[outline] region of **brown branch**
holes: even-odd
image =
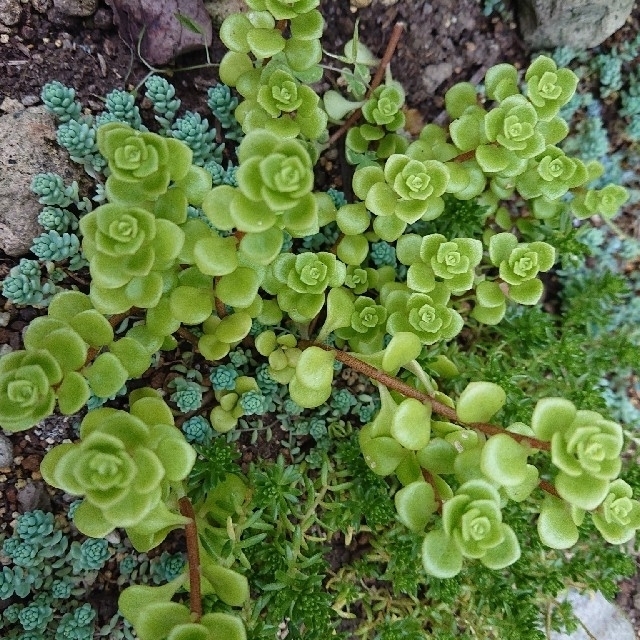
[[[314,346],[334,353],[337,360],[354,370],[364,374],[372,379],[382,383],[390,389],[397,391],[408,397],[430,404],[434,412],[454,422],[466,427],[480,431],[488,435],[505,434],[511,437],[516,441],[536,449],[550,451],[550,443],[531,437],[507,431],[501,427],[493,424],[480,422],[466,423],[459,418],[455,410],[431,396],[412,387],[403,381],[382,371],[344,351],[335,349],[327,345],[310,341],[302,341],[298,344],[303,349],[310,346]]]
[[[475,154],[475,150],[472,150],[462,153],[454,158],[453,159],[452,161],[460,163],[471,159],[474,158]]]
[[[405,26],[405,22],[399,22],[395,24],[382,59],[376,73],[364,98],[368,99],[376,88],[380,85],[384,76],[387,67],[396,49]],[[347,132],[352,125],[360,118],[361,113],[361,109],[357,108],[345,122],[329,139],[328,144],[332,145],[343,135]]]
[[[177,334],[195,347],[197,347],[199,340],[197,336],[184,327],[181,326],[177,331]]]
[[[436,485],[432,474],[428,470],[423,468],[422,471],[422,475],[425,481],[430,484],[433,490],[438,512],[442,511],[443,504],[444,502],[440,496],[439,492]]]
[[[179,500],[180,513],[185,517],[190,518],[191,522],[185,525],[185,532],[187,547],[187,552],[189,569],[190,591],[190,609],[192,614],[195,618],[194,622],[199,622],[203,614],[201,591],[199,547],[196,523],[195,518],[195,513],[191,502],[188,497],[184,497]]]
[[[544,480],[540,480],[538,484],[539,488],[540,488],[547,493],[557,498],[561,498],[556,489],[549,481]]]

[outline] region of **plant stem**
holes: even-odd
[[[185,525],[185,530],[189,570],[190,590],[190,609],[192,614],[195,618],[194,622],[199,622],[203,613],[201,591],[199,547],[195,514],[192,504],[188,497],[182,497],[179,501],[180,512],[185,517],[190,518],[191,522]]]
[[[399,22],[395,24],[384,54],[376,73],[366,94],[365,99],[369,98],[373,92],[381,83],[388,65],[399,42],[400,38],[405,26],[405,22]],[[328,145],[334,144],[341,136],[345,134],[360,117],[361,113],[361,109],[357,108],[345,122],[329,139]]]
[[[337,360],[351,368],[385,385],[390,389],[397,391],[408,397],[416,399],[424,403],[429,403],[433,411],[450,420],[463,426],[480,431],[488,435],[505,434],[511,437],[518,442],[536,449],[550,451],[550,443],[531,437],[507,431],[498,425],[480,422],[466,423],[459,418],[455,410],[441,402],[432,396],[418,390],[399,379],[384,372],[344,351],[335,349],[325,344],[307,341],[302,341],[298,344],[303,348],[314,346],[334,353]]]

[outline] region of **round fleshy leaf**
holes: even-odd
[[[400,521],[412,531],[416,533],[423,531],[431,516],[437,508],[434,491],[431,485],[421,479],[406,486],[398,491],[394,497],[395,505]]]
[[[528,474],[527,463],[529,449],[515,441],[512,437],[506,434],[497,434],[489,438],[482,448],[481,467],[483,473],[491,480],[500,485],[509,486],[515,486],[524,482]]]
[[[587,475],[583,475],[575,477],[560,471],[557,476],[554,483],[559,495],[569,503],[586,511],[591,511],[600,505],[606,497],[610,484],[608,480],[602,479]]]
[[[391,435],[405,448],[416,451],[423,449],[429,441],[430,433],[431,406],[412,398],[405,398],[398,406],[392,420],[391,427]]]
[[[443,579],[455,577],[462,568],[463,558],[462,554],[453,540],[446,535],[443,530],[435,530],[428,533],[425,537],[422,547],[422,558],[423,566],[427,574]]]
[[[558,499],[551,496],[546,496],[543,503],[537,523],[538,534],[542,543],[551,548],[556,549],[566,549],[575,545],[579,538],[579,532],[570,515],[570,510],[569,505]]]
[[[558,397],[548,397],[538,401],[532,415],[531,426],[537,438],[546,441],[550,441],[554,433],[559,432],[564,432],[576,417],[576,407],[568,400]]]
[[[393,438],[386,437],[377,437],[361,443],[361,447],[363,455],[368,466],[375,474],[383,476],[389,475],[393,472],[406,456],[408,452]]]
[[[461,421],[469,423],[476,422],[486,422],[503,407],[506,401],[506,394],[501,387],[494,383],[482,381],[480,382],[470,382],[460,395],[457,405],[457,412]]]
[[[170,293],[170,305],[171,315],[182,323],[190,325],[196,325],[202,323],[211,315],[213,308],[211,297],[211,292],[207,290],[189,286],[178,286]]]
[[[226,604],[233,606],[242,606],[249,598],[249,587],[247,578],[237,572],[219,565],[205,562],[202,567],[202,575],[209,581],[213,587],[217,596]]]
[[[151,363],[151,356],[141,343],[130,337],[124,337],[112,343],[109,347],[109,351],[118,358],[127,371],[129,378],[139,378],[149,367]]]
[[[127,371],[120,361],[114,354],[108,353],[101,353],[91,365],[84,370],[84,375],[88,381],[94,394],[101,398],[108,398],[116,394],[126,382],[129,376]]]
[[[61,384],[56,391],[58,405],[60,412],[66,415],[72,415],[78,412],[86,403],[90,394],[89,386],[86,379],[78,372],[68,372],[64,377]]]
[[[516,536],[512,529],[503,522],[500,526],[504,535],[502,542],[496,546],[489,549],[486,553],[480,560],[482,564],[491,569],[496,570],[502,569],[514,563],[520,558],[521,552],[520,546]]]

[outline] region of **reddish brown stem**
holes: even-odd
[[[474,158],[475,154],[475,150],[470,150],[459,155],[454,158],[453,161],[461,163],[471,159]]]
[[[382,59],[365,97],[367,100],[373,92],[381,83],[388,65],[396,49],[405,26],[405,22],[399,22],[395,24]],[[357,108],[345,122],[329,139],[329,145],[334,144],[341,136],[345,134],[360,117],[361,113],[361,109]]]
[[[195,347],[197,347],[199,340],[197,336],[188,330],[184,327],[180,327],[177,331],[178,335],[189,342]]]
[[[185,532],[187,547],[187,553],[189,569],[190,591],[190,609],[192,614],[195,618],[194,622],[199,622],[203,614],[201,589],[199,547],[196,523],[195,518],[195,513],[191,502],[188,497],[184,497],[179,500],[180,513],[192,521],[185,525]]]
[[[459,418],[455,410],[431,396],[412,387],[403,381],[380,370],[373,366],[368,364],[348,353],[341,350],[337,350],[327,345],[309,341],[301,341],[298,345],[302,348],[310,346],[315,346],[334,353],[337,360],[357,371],[383,384],[388,388],[399,392],[408,397],[416,399],[424,403],[429,403],[435,413],[447,418],[452,422],[480,431],[488,435],[506,434],[518,442],[540,450],[550,450],[550,443],[531,437],[507,431],[501,427],[493,424],[480,422],[466,423]]]
[[[422,473],[423,477],[428,484],[430,484],[433,489],[438,512],[442,512],[443,501],[439,494],[438,490],[436,485],[432,474],[426,469],[422,469]]]
[[[540,480],[538,485],[542,490],[551,495],[557,498],[561,498],[557,491],[555,487],[548,481],[544,480]]]

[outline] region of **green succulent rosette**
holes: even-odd
[[[319,0],[247,0],[247,5],[255,11],[268,11],[273,15],[276,20],[282,20],[291,19],[309,12],[319,5]]]
[[[449,178],[449,172],[443,163],[435,160],[419,161],[402,154],[393,154],[386,161],[384,170],[377,166],[368,166],[357,169],[353,178],[353,188],[356,195],[374,215],[384,218],[396,218],[395,227],[390,233],[377,233],[387,241],[396,240],[402,233],[406,224],[415,223],[418,219],[431,220],[439,216],[444,208],[444,202],[440,196],[445,192]]]
[[[440,278],[452,293],[458,295],[467,291],[473,286],[475,275],[475,269],[481,261],[483,252],[482,244],[479,240],[468,238],[456,238],[449,241],[443,234],[431,234],[422,238],[418,255],[414,254],[416,243],[410,235],[405,242],[399,241],[398,256],[402,263],[410,265],[407,274],[407,283],[410,289],[424,293],[429,293],[435,286],[436,278]]]
[[[531,426],[539,439],[551,442],[551,452],[552,462],[559,470],[555,480],[555,486],[560,496],[569,503],[587,511],[593,510],[603,502],[610,490],[610,481],[617,477],[621,469],[620,455],[623,443],[623,435],[621,426],[614,422],[607,420],[599,413],[587,410],[577,410],[571,402],[562,398],[545,398],[537,403],[533,413]]]
[[[236,174],[238,188],[225,185],[216,187],[209,192],[202,203],[203,211],[218,229],[235,229],[248,233],[264,233],[276,225],[296,237],[317,233],[319,226],[318,216],[319,200],[312,192],[314,178],[312,161],[305,147],[298,140],[285,140],[270,131],[256,130],[246,135],[238,149],[239,168]]]
[[[499,267],[500,277],[509,285],[509,297],[520,304],[532,305],[537,303],[542,295],[543,289],[542,283],[537,277],[539,273],[549,271],[555,262],[555,251],[554,247],[545,242],[519,243],[513,234],[505,232],[493,235],[489,243],[489,256],[493,264]]]
[[[192,163],[192,152],[187,145],[176,139],[162,137],[153,133],[138,131],[123,123],[111,122],[99,127],[97,133],[97,144],[102,155],[107,159],[110,173],[105,186],[107,196],[110,201],[141,203],[147,200],[155,200],[166,191],[171,181],[181,180],[187,175]]]
[[[41,464],[41,472],[47,483],[72,495],[84,496],[84,500],[75,513],[74,522],[80,531],[92,537],[103,537],[117,527],[125,527],[130,538],[139,551],[145,551],[158,544],[170,530],[185,523],[186,519],[170,511],[164,503],[172,484],[181,482],[188,474],[195,461],[196,453],[186,441],[180,430],[175,428],[171,411],[153,390],[138,391],[138,399],[131,403],[130,413],[105,407],[90,411],[80,425],[80,443],[59,445],[47,453]]]
[[[169,220],[158,218],[145,209],[119,203],[108,203],[97,208],[83,217],[79,223],[83,236],[83,251],[90,264],[91,280],[91,298],[97,310],[106,314],[125,312],[133,306],[144,308],[154,307],[159,301],[164,287],[162,272],[172,267],[183,245],[184,234],[180,227]]]
[[[612,544],[623,544],[633,539],[636,530],[640,528],[640,502],[632,499],[633,491],[631,487],[621,479],[617,479],[610,484],[608,493],[601,505],[592,515],[592,519],[596,527],[606,541]]]
[[[494,487],[486,481],[478,479],[464,483],[458,490],[454,497],[444,502],[442,513],[443,529],[429,532],[425,537],[422,549],[423,565],[427,573],[439,578],[449,578],[458,574],[462,567],[463,558],[479,559],[483,565],[495,570],[501,569],[514,563],[520,556],[520,547],[514,532],[509,526],[502,522],[500,495]]]
[[[62,381],[62,370],[53,356],[47,350],[39,349],[27,351],[15,351],[0,358],[0,427],[8,431],[18,431],[30,428],[49,415],[53,413],[56,397],[53,387]]]
[[[485,126],[487,137],[491,142],[496,142],[504,148],[515,153],[522,158],[531,158],[540,153],[544,148],[544,136],[536,128],[538,116],[532,105],[522,95],[514,95],[507,98],[497,107],[488,112],[485,118]]]
[[[281,69],[277,69],[269,75],[267,80],[259,84],[255,95],[246,95],[246,99],[234,112],[245,133],[258,129],[265,129],[283,138],[294,138],[300,135],[311,140],[318,140],[326,130],[327,122],[326,112],[319,107],[319,97],[313,90],[297,81],[292,75]]]
[[[149,588],[136,585],[123,591],[119,601],[119,605],[124,614],[133,624],[137,637],[141,640],[246,640],[246,631],[240,618],[228,613],[207,613],[195,622],[189,609],[186,605],[163,600],[165,596],[178,589],[170,583],[164,587]],[[157,596],[151,589],[158,591]],[[168,592],[166,595],[161,589]],[[222,570],[219,566],[216,570]]]
[[[516,188],[522,197],[528,200],[543,196],[549,200],[555,200],[563,196],[570,189],[582,186],[588,181],[588,174],[584,163],[578,159],[568,157],[561,150],[554,146],[548,146],[535,160],[530,162],[528,170],[516,178]]]
[[[444,340],[450,340],[458,334],[463,326],[463,320],[459,313],[447,306],[450,296],[450,290],[442,283],[436,283],[433,289],[428,294],[414,293],[407,289],[393,289],[388,292],[383,289],[381,297],[382,303],[389,314],[387,322],[387,332],[393,335],[403,332],[407,332],[415,334],[423,344],[428,345]]]
[[[354,309],[351,315],[349,327],[340,328],[335,330],[336,336],[349,341],[350,349],[363,353],[373,353],[382,349],[387,317],[387,311],[384,306],[377,304],[375,300],[366,296],[359,296],[354,302]]]
[[[327,288],[340,287],[344,282],[346,275],[346,265],[337,259],[335,255],[327,252],[316,253],[308,252],[296,255],[290,254],[282,254],[277,257],[272,266],[271,271],[262,286],[268,293],[277,294],[278,303],[281,309],[286,312],[297,322],[307,322],[319,313],[325,301],[325,292]]]
[[[619,211],[622,206],[629,198],[629,194],[628,190],[619,185],[608,184],[603,189],[597,190],[588,189],[586,193],[577,196],[571,203],[571,209],[578,219],[584,219],[597,214],[601,215],[607,219],[614,217]]]
[[[405,122],[405,118],[402,108],[405,98],[404,92],[398,83],[388,86],[383,85],[377,88],[362,108],[362,114],[369,123],[375,125],[383,126],[389,131],[396,131],[404,126]]]
[[[558,69],[556,64],[551,58],[544,56],[539,56],[528,68],[525,74],[525,80],[527,84],[527,96],[535,108],[539,118],[544,121],[548,121],[558,114],[562,106],[568,103],[575,92],[578,82],[578,77],[568,69]]]

